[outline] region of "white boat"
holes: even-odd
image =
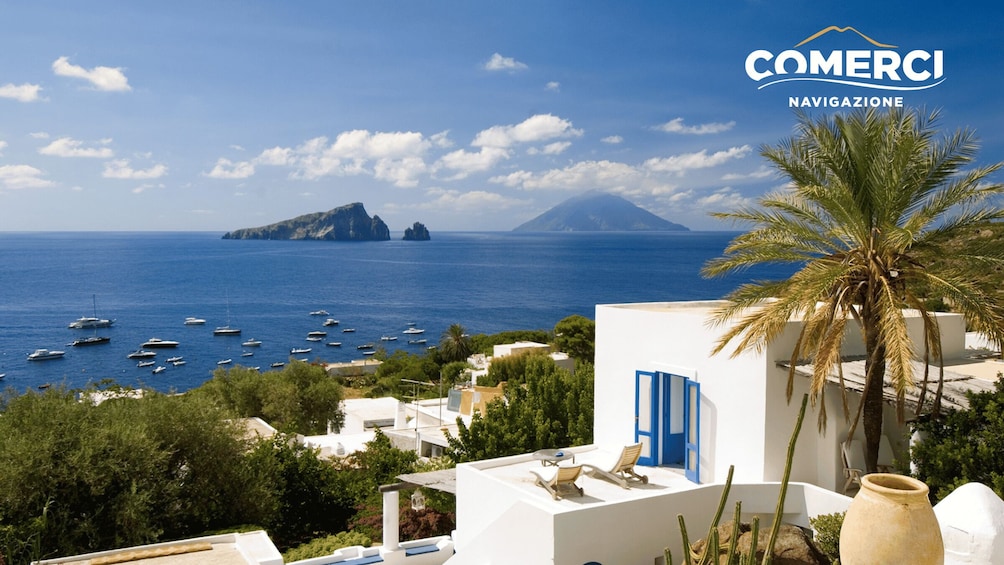
[[[312,348],[293,348],[290,350],[290,354],[297,354],[310,353],[312,350]]]
[[[324,331],[312,331],[307,333],[308,337],[325,337],[328,333]]]
[[[162,366],[158,366],[152,370],[153,375],[154,374],[158,374],[166,370],[166,367]]]
[[[110,327],[114,322],[114,320],[95,318],[97,317],[81,317],[69,324],[68,327],[72,329],[82,329],[105,328]]]
[[[97,317],[96,310],[96,296],[92,296],[94,307],[94,316],[90,317],[82,317],[69,324],[68,327],[72,329],[85,329],[106,328],[111,326],[114,322],[114,320],[104,319]]]
[[[357,349],[361,350],[366,349],[372,349],[376,346],[372,343],[368,343],[366,344],[359,345],[358,344]]]
[[[413,339],[408,341],[409,344],[426,344],[427,340],[423,338],[421,339]]]
[[[252,351],[245,351],[241,353],[242,357],[249,357],[254,355],[254,352]]]
[[[217,362],[217,365],[227,365],[232,363],[232,359],[228,358],[228,359],[221,360]]]
[[[405,334],[421,334],[425,332],[425,331],[426,330],[417,328],[411,327],[410,327],[402,332]]]
[[[346,328],[341,330],[344,333],[352,333],[356,331],[354,328]]]
[[[127,358],[133,359],[142,358],[147,358],[156,356],[156,353],[152,351],[148,351],[140,349],[135,351],[128,354]]]
[[[310,336],[306,337],[307,342],[308,341],[315,342],[319,342],[323,340],[324,339],[320,336]]]
[[[328,342],[326,345],[328,346],[335,347],[339,347],[343,344],[340,342],[335,342],[337,341],[333,342]]]
[[[271,369],[272,368],[279,368],[284,366],[286,364],[283,362],[274,362],[270,364]]]
[[[63,357],[65,353],[64,351],[51,351],[47,349],[39,348],[27,356],[29,361],[38,361],[56,359]]]
[[[259,347],[263,344],[262,343],[261,341],[254,338],[250,338],[252,339],[247,340],[242,343],[242,346],[249,347]]]
[[[172,364],[182,360],[182,356],[175,356],[167,359],[166,360],[167,363],[172,363]]]
[[[395,341],[399,338],[396,336],[382,336],[380,341]]]
[[[150,360],[152,361],[140,361],[137,365],[138,368],[150,367],[155,365],[155,361]]]
[[[377,352],[374,350],[367,350],[362,352],[364,356],[370,356],[375,354]]]
[[[206,321],[207,320],[195,317],[186,317],[184,324],[187,325],[205,325]]]
[[[330,327],[331,326],[335,326],[339,324],[339,321],[331,318],[329,318],[324,321],[323,325],[326,326]]]
[[[169,340],[165,340],[158,338],[151,338],[142,344],[141,343],[141,348],[148,348],[152,349],[157,348],[174,348],[178,347],[179,343],[178,341]]]
[[[181,366],[186,364],[186,361],[182,359],[180,360],[179,360],[172,362],[172,365],[178,367],[176,366]]]
[[[325,310],[321,309],[322,310],[318,310],[310,312],[311,317],[312,316],[325,316],[329,315],[329,312]]]
[[[227,295],[227,325],[215,328],[213,332],[214,336],[218,336],[223,335],[223,336],[240,335],[242,331],[238,328],[233,328],[230,324],[230,310],[229,295]]]

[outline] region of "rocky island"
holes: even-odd
[[[415,222],[412,227],[406,229],[402,239],[406,241],[429,241],[431,238],[428,229],[421,222]]]
[[[260,227],[235,230],[224,235],[222,239],[312,240],[349,241],[383,241],[391,239],[388,226],[376,215],[371,218],[366,212],[362,203],[354,203],[327,211],[303,215],[287,220]]]
[[[568,199],[533,219],[517,227],[512,231],[538,231],[542,232],[555,231],[689,231],[687,227],[666,220],[646,210],[619,196],[597,191],[591,191],[579,196]]]

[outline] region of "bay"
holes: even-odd
[[[410,345],[404,330],[413,322],[431,346],[451,324],[460,323],[471,334],[523,329],[551,329],[563,318],[575,314],[593,318],[595,304],[709,299],[720,298],[747,279],[787,277],[791,267],[760,268],[732,278],[706,280],[698,273],[706,260],[720,255],[734,232],[566,233],[460,232],[433,233],[432,241],[341,242],[222,240],[218,232],[0,233],[0,373],[7,374],[2,384],[22,392],[45,383],[75,388],[110,378],[125,386],[145,385],[163,391],[186,391],[209,379],[221,359],[266,370],[272,362],[288,361],[291,347],[312,347],[312,352],[295,357],[334,362],[363,358],[356,346],[365,343],[422,354],[423,345]],[[95,301],[98,317],[115,319],[113,327],[97,331],[111,340],[110,344],[69,348],[71,340],[93,334],[92,330],[68,330],[67,325],[79,317],[93,315]],[[167,370],[156,375],[125,356],[151,337],[180,341],[178,349],[159,350],[156,362]],[[38,347],[67,351],[63,359],[29,363],[25,356]],[[240,337],[212,336],[212,328],[226,324],[243,329]],[[329,331],[323,343],[304,340],[309,331]],[[188,315],[207,319],[206,326],[184,326]],[[240,343],[252,337],[264,342],[260,348],[243,348]],[[176,368],[163,360],[176,354],[188,362]],[[338,319],[339,327],[321,327],[325,317]],[[331,316],[311,316],[310,312],[324,309]],[[327,341],[340,341],[341,347],[325,346]]]

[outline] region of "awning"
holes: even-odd
[[[402,481],[414,485],[433,489],[453,494],[456,494],[456,472],[455,468],[427,472],[406,474],[399,475],[397,478]]]

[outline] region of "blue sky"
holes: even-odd
[[[419,220],[433,232],[509,230],[573,196],[594,188],[618,194],[667,219],[697,229],[723,229],[707,212],[730,209],[780,185],[757,151],[791,134],[795,118],[788,97],[902,96],[907,107],[941,108],[943,129],[974,128],[982,143],[980,162],[1004,161],[1004,121],[999,27],[1004,11],[997,3],[947,7],[941,2],[589,2],[307,1],[269,2],[9,2],[0,5],[0,231],[75,230],[227,230],[260,225],[360,201],[397,233]],[[744,70],[748,54],[761,48],[777,55],[829,26],[850,27],[903,55],[912,50],[943,51],[942,82],[926,89],[896,92],[829,83],[794,81],[761,88]],[[802,48],[825,51],[872,49],[859,34],[833,32]],[[771,70],[770,61],[759,61],[757,71]]]

